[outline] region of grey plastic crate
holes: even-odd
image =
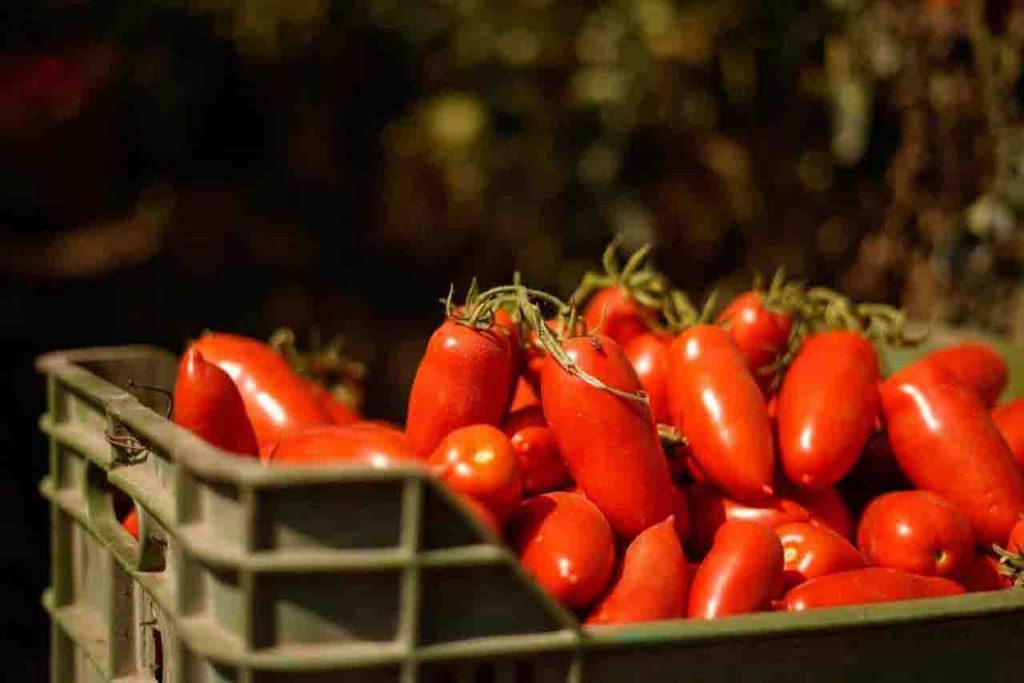
[[[217,450],[164,418],[161,396],[127,390],[128,382],[171,387],[177,364],[173,354],[151,347],[120,347],[49,354],[37,362],[47,381],[49,410],[40,423],[50,442],[50,469],[40,488],[52,505],[52,577],[43,601],[52,618],[52,681],[62,683],[156,681],[157,637],[163,654],[159,680],[169,683],[343,683],[347,682],[542,683],[732,680],[959,680],[969,667],[973,680],[1008,680],[1024,653],[1024,590],[791,614],[759,614],[711,622],[676,621],[629,627],[581,628],[575,617],[549,598],[523,571],[512,552],[467,514],[461,503],[419,467],[400,467],[387,471],[358,466],[271,468]],[[114,497],[131,496],[140,512],[139,543],[116,522]]]

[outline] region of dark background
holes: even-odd
[[[653,0],[617,3],[547,1],[283,2],[7,2],[0,9],[0,374],[2,634],[15,656],[5,662],[5,680],[42,680],[47,662],[47,621],[38,600],[47,582],[48,513],[36,489],[45,468],[45,448],[35,422],[44,408],[43,384],[31,367],[35,355],[54,349],[144,341],[176,350],[205,328],[267,337],[278,326],[345,336],[351,355],[367,364],[366,412],[401,421],[407,388],[426,337],[440,318],[439,296],[479,275],[485,286],[506,282],[518,268],[528,284],[567,294],[614,234],[629,247],[655,243],[660,267],[697,298],[716,287],[725,296],[781,265],[797,276],[841,287],[856,296],[903,304],[913,313],[1021,337],[1020,253],[1013,189],[1000,184],[973,68],[973,49],[956,2],[868,2],[855,12],[812,1]],[[1018,55],[1024,22],[1002,2],[988,3],[990,29]],[[1010,66],[997,85],[1002,106],[1013,120],[1019,76]],[[972,221],[964,211],[984,197],[996,208]]]

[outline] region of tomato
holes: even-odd
[[[749,369],[765,396],[770,394],[776,375],[771,369],[786,352],[793,323],[793,316],[786,312],[774,310],[765,305],[763,294],[756,290],[751,290],[734,299],[717,318],[717,322],[726,328],[746,362]]]
[[[679,538],[680,542],[685,543],[690,536],[691,516],[688,499],[685,492],[680,487],[673,484],[671,489],[672,505],[672,512],[675,528]]]
[[[823,576],[804,582],[789,591],[775,607],[789,611],[802,611],[815,608],[918,599],[963,594],[964,588],[948,578],[920,576],[889,567],[867,567]]]
[[[952,578],[957,576],[974,553],[974,539],[968,521],[952,503],[928,491],[901,491],[884,494],[870,503],[862,514],[857,534],[858,546],[872,564],[897,568],[920,575]]]
[[[1006,362],[996,351],[982,343],[963,343],[935,351],[928,355],[923,362],[937,365],[948,371],[961,382],[975,392],[985,405],[990,408],[995,405],[1008,380],[1008,368]]]
[[[697,484],[687,488],[691,518],[691,546],[696,555],[700,555],[707,551],[720,527],[729,521],[743,520],[760,522],[770,527],[775,527],[792,522],[811,522],[809,511],[793,499],[774,496],[749,504],[732,500],[710,486]]]
[[[216,447],[232,453],[258,457],[259,449],[257,439],[238,388],[227,373],[214,364],[207,362],[197,348],[190,348],[183,356],[179,365],[174,391],[174,421]]]
[[[852,469],[875,428],[879,404],[877,385],[879,381],[878,359],[873,345],[858,332],[831,331],[814,335],[807,339],[785,374],[778,398],[778,427],[780,460],[786,477],[797,486],[811,490],[818,490],[835,484]]]
[[[310,427],[328,424],[331,420],[321,407],[305,380],[295,372],[284,358],[263,342],[235,335],[219,333],[207,333],[192,345],[208,361],[217,365],[231,377],[241,394],[247,414],[252,424],[257,440],[261,447],[298,433]]]
[[[1009,534],[1005,547],[1008,552],[1024,554],[1024,519],[1019,519],[1012,528]]]
[[[504,433],[491,425],[474,425],[454,430],[443,439],[429,459],[429,464],[442,481],[454,490],[472,497],[489,509],[501,520],[517,507],[522,497],[522,485],[519,472],[517,457]]]
[[[533,406],[539,406],[539,400],[530,382],[524,377],[520,377],[516,385],[509,408],[510,413]]]
[[[849,508],[842,496],[836,488],[830,487],[819,491],[812,492],[804,491],[786,491],[785,495],[806,509],[809,515],[811,524],[831,530],[849,540],[854,539],[854,520]]]
[[[783,591],[787,591],[791,588],[810,579],[825,575],[866,566],[865,558],[848,540],[832,530],[800,522],[780,525],[775,530],[783,546],[784,558]]]
[[[524,494],[531,495],[561,488],[571,483],[571,476],[561,456],[552,430],[547,426],[540,406],[535,405],[524,408],[509,415],[503,426],[504,431],[517,458]]]
[[[455,429],[476,424],[499,425],[505,414],[515,378],[516,358],[508,330],[498,324],[486,329],[475,328],[447,319],[432,335],[416,373],[409,398],[406,430],[413,448],[422,455],[429,456],[445,436]]]
[[[956,506],[967,517],[980,544],[1002,543],[1024,509],[1024,478],[980,399],[952,376],[934,363],[920,362],[904,368],[884,382],[881,388],[882,403],[893,453],[909,480],[918,488],[938,494]]]
[[[511,539],[525,568],[550,595],[571,609],[585,609],[606,589],[613,575],[616,561],[614,535],[608,522],[598,508],[584,497],[568,492],[550,492],[525,501],[514,515],[509,526]]]
[[[124,518],[121,523],[122,527],[136,539],[138,539],[139,533],[139,522],[137,509],[133,507],[133,508]]]
[[[1024,398],[1020,398],[997,407],[991,411],[991,418],[1003,437],[1015,461],[1019,468],[1024,468]]]
[[[772,495],[771,482],[774,474],[775,458],[772,429],[764,399],[742,356],[725,330],[713,325],[697,325],[681,333],[673,342],[669,350],[668,396],[674,424],[689,441],[691,451],[703,474],[731,497],[740,500],[754,500]]]
[[[336,397],[324,386],[314,381],[307,381],[310,390],[316,398],[320,406],[332,424],[342,425],[359,421],[361,417],[358,410]]]
[[[981,592],[999,590],[1012,587],[1013,583],[1012,579],[1001,572],[998,559],[979,552],[973,554],[965,564],[961,572],[956,578],[957,582],[961,584],[967,592]]]
[[[370,465],[377,468],[386,468],[397,462],[418,462],[422,460],[412,449],[404,435],[392,429],[369,423],[355,423],[348,425],[331,425],[314,428],[284,439],[266,453],[264,461],[275,466],[292,466],[319,465],[344,462]]]
[[[651,329],[657,318],[657,312],[637,302],[630,294],[627,289],[620,286],[612,286],[601,289],[591,297],[582,311],[582,316],[590,331],[597,331],[602,335],[613,339],[622,346],[626,346],[635,338]]]
[[[573,478],[591,501],[601,510],[617,533],[624,538],[631,539],[650,526],[663,520],[672,512],[671,483],[667,461],[661,447],[649,409],[645,404],[587,384],[584,380],[552,362],[545,365],[541,379],[543,412]],[[626,392],[638,392],[641,387],[635,373],[618,344],[610,338],[600,335],[592,337],[574,337],[562,342],[562,348],[577,366],[610,387]]]
[[[687,564],[675,527],[675,519],[670,517],[639,534],[626,549],[619,574],[613,583],[610,591],[594,609],[586,620],[587,624],[623,624],[680,618],[685,615],[688,586]]]
[[[635,337],[623,350],[633,366],[648,397],[653,418],[657,424],[668,424],[671,419],[668,407],[666,380],[668,350],[672,337],[660,332],[648,332]]]
[[[473,516],[484,526],[488,528],[501,538],[502,535],[502,527],[499,520],[490,509],[469,495],[459,494],[460,500],[470,511]]]
[[[759,522],[747,521],[731,521],[722,525],[715,535],[711,549],[699,567],[692,581],[687,614],[690,618],[711,619],[757,611],[767,607],[780,590],[784,562],[781,542],[772,528]]]

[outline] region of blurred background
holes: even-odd
[[[696,298],[715,288],[726,296],[782,265],[794,276],[841,288],[854,297],[901,304],[915,317],[981,328],[1024,340],[1024,247],[1017,214],[1024,201],[1024,130],[1019,129],[1024,5],[1007,0],[617,0],[606,2],[539,0],[178,0],[8,2],[0,6],[0,293],[2,494],[0,586],[5,589],[2,638],[24,656],[6,663],[7,680],[41,680],[47,664],[47,622],[37,600],[47,580],[48,514],[35,488],[45,469],[44,444],[34,425],[44,406],[43,388],[30,363],[43,350],[144,341],[177,350],[205,328],[267,337],[278,326],[344,336],[349,354],[367,364],[366,411],[401,421],[409,382],[450,283],[463,290],[474,275],[486,286],[507,282],[517,269],[529,285],[568,295],[614,234],[629,248],[652,242],[660,268]]]

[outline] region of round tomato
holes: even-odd
[[[496,324],[488,329],[476,328],[448,319],[432,335],[417,370],[409,397],[406,431],[413,448],[424,457],[429,456],[445,436],[455,429],[476,424],[499,425],[505,415],[516,376],[516,353],[508,329]]]
[[[553,361],[543,367],[541,396],[544,415],[573,478],[586,495],[603,513],[620,536],[630,539],[654,524],[664,520],[671,512],[671,483],[667,461],[661,447],[648,405],[593,386]],[[591,337],[575,337],[562,342],[562,348],[578,367],[607,386],[629,393],[640,392],[640,384],[635,372],[615,340],[599,335]]]
[[[533,405],[510,414],[502,427],[518,459],[524,494],[533,495],[565,487],[571,482],[571,476],[561,456],[553,433],[544,420],[543,413],[539,406]]]
[[[866,560],[847,539],[828,529],[801,522],[781,525],[775,528],[783,547],[784,558],[783,590],[787,591],[794,586],[816,577],[866,566]]]
[[[857,534],[858,546],[872,564],[897,568],[924,576],[956,577],[974,555],[974,538],[968,521],[952,503],[928,491],[903,491],[884,494],[871,502],[863,512]]]
[[[522,487],[517,458],[506,436],[498,429],[489,425],[474,425],[455,430],[443,439],[429,459],[429,464],[440,479],[452,489],[475,499],[489,509],[501,520],[517,507],[522,497]]]
[[[907,477],[917,488],[935,493],[952,503],[966,516],[972,527],[977,541],[982,544],[1002,543],[1024,509],[1024,479],[981,399],[935,363],[919,362],[902,369],[882,384],[881,397],[892,451]]]
[[[305,380],[297,374],[283,357],[266,344],[254,339],[224,333],[207,333],[192,345],[207,361],[218,366],[230,376],[241,394],[245,409],[261,447],[277,442],[311,427],[329,424],[330,420]]]
[[[622,346],[626,346],[635,338],[649,331],[657,318],[657,312],[641,304],[634,299],[626,288],[619,286],[611,286],[600,290],[590,298],[582,312],[582,316],[589,330],[598,332],[604,336],[612,338]]]
[[[765,401],[742,356],[725,330],[713,325],[697,325],[681,333],[669,348],[668,397],[674,425],[689,440],[689,448],[701,471],[709,480],[734,499],[753,500],[773,495],[772,482],[775,465],[774,439]]]
[[[675,521],[672,516],[639,534],[626,549],[619,574],[612,584],[610,592],[603,598],[585,621],[589,624],[622,624],[680,618],[685,615],[688,584],[687,563],[675,527]]]
[[[780,461],[787,478],[797,486],[810,490],[820,490],[834,484],[847,474],[854,465],[875,429],[879,406],[877,385],[879,381],[878,359],[873,345],[858,332],[832,331],[814,335],[807,339],[785,374],[778,398],[778,430]]]
[[[781,541],[772,528],[759,522],[743,521],[731,521],[724,524],[717,532],[711,549],[699,567],[692,581],[687,616],[691,618],[712,619],[765,609],[779,593],[784,563]]]
[[[571,609],[585,609],[595,601],[611,581],[616,561],[614,535],[605,517],[595,505],[582,496],[565,492],[550,492],[525,501],[513,516],[509,526],[510,536],[524,567],[551,596]]]
[[[174,391],[174,421],[214,446],[229,452],[255,457],[259,456],[259,445],[239,390],[228,374],[217,366],[206,361],[197,348],[190,348],[183,356],[179,365]]]
[[[726,328],[746,362],[749,369],[765,396],[769,395],[775,379],[773,368],[786,352],[794,319],[790,313],[772,309],[765,304],[764,296],[760,291],[751,290],[734,299],[717,318],[717,322]]]
[[[804,582],[790,590],[775,607],[789,611],[802,611],[815,608],[918,599],[963,594],[964,588],[952,580],[940,577],[924,577],[890,567],[867,567],[823,576]]]

